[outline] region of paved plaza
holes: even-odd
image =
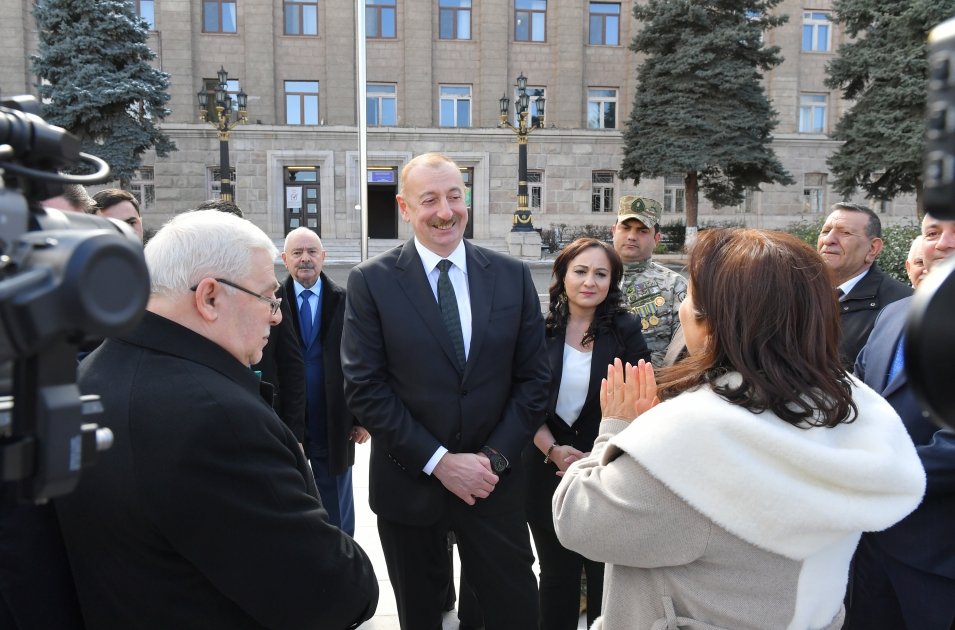
[[[374,617],[360,626],[360,630],[399,630],[397,611],[392,587],[388,575],[378,535],[375,516],[368,505],[368,475],[370,443],[356,446],[356,458],[353,470],[353,477],[356,513],[356,531],[355,538],[371,559],[379,582],[380,595],[377,610]],[[457,614],[453,611],[445,614],[443,626],[443,630],[458,630]],[[459,578],[460,561],[456,556],[454,564],[456,584]],[[578,628],[582,629],[586,628],[586,618],[582,615]],[[534,573],[538,574],[538,567],[535,562]]]

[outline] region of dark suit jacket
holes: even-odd
[[[839,347],[844,366],[850,371],[859,352],[866,343],[877,315],[886,305],[911,295],[913,289],[887,275],[878,268],[877,264],[873,264],[869,271],[852,289],[839,304],[842,330]]]
[[[470,352],[462,374],[459,370],[452,343],[413,240],[356,267],[350,272],[342,347],[342,360],[348,404],[362,425],[372,433],[370,505],[379,516],[407,524],[425,526],[437,522],[447,511],[448,501],[460,501],[437,480],[421,471],[441,444],[453,453],[476,453],[486,444],[505,455],[515,470],[503,476],[490,496],[475,505],[475,515],[523,510],[520,453],[541,422],[549,379],[539,299],[527,265],[514,258],[465,243],[472,322]]]
[[[294,292],[291,306],[280,287],[276,296],[282,298],[282,321],[271,329],[269,340],[264,349],[262,360],[252,368],[261,372],[263,382],[272,385],[272,404],[277,414],[291,430],[300,443],[304,440],[306,406],[305,373],[297,322],[297,311],[294,298]],[[292,313],[296,313],[294,322]]]
[[[324,376],[329,472],[334,475],[340,474],[354,464],[355,444],[350,438],[351,431],[356,423],[354,415],[348,410],[344,396],[341,360],[341,342],[345,305],[345,291],[322,272],[321,277],[321,328],[319,332],[319,339],[322,345],[322,364]],[[289,275],[278,292],[283,299],[283,307],[288,302],[291,311],[289,322],[294,331],[296,342],[301,356],[301,329],[293,278]],[[307,438],[304,425],[301,436],[303,443]]]
[[[927,482],[926,494],[920,506],[906,518],[884,532],[865,534],[886,553],[903,563],[927,572],[955,579],[955,470],[955,432],[939,428],[923,415],[910,387],[904,369],[889,383],[887,376],[899,338],[903,331],[911,297],[888,305],[878,317],[868,342],[858,357],[855,370],[859,377],[888,401],[900,416],[914,443],[926,472]]]
[[[564,420],[557,416],[555,410],[562,377],[565,331],[546,337],[547,353],[552,374],[545,421],[559,445],[571,445],[584,452],[590,451],[597,436],[601,417],[599,394],[601,381],[607,374],[607,367],[616,358],[635,365],[641,358],[649,363],[651,354],[643,337],[640,317],[629,313],[624,313],[615,317],[613,333],[597,335],[593,345],[588,393],[582,410],[572,426],[568,426]],[[544,457],[532,441],[524,450],[524,461],[527,468],[527,515],[529,521],[552,522],[552,510],[551,499],[560,479],[556,474],[557,468],[553,463],[544,463]]]
[[[138,327],[126,335],[109,339],[81,363],[78,381],[82,392],[101,394],[106,411],[103,423],[113,430],[116,443],[85,471],[75,491],[56,504],[88,629],[301,629],[353,627],[374,614],[378,595],[377,579],[368,557],[352,539],[328,523],[304,456],[293,435],[260,396],[256,375],[215,343],[163,317],[147,312]]]

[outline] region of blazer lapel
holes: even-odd
[[[892,363],[900,335],[901,336],[905,321],[904,316],[887,323],[885,328],[880,332],[885,342],[871,344],[867,350],[867,358],[866,373],[872,375],[866,380],[879,386],[874,388],[885,398],[908,381],[905,370],[901,370],[891,382],[887,382],[888,372]]]
[[[297,297],[295,291],[294,281],[291,275],[284,280],[284,290],[285,294],[284,299],[288,306],[288,314],[291,318],[296,337],[303,348],[304,344],[301,333],[299,311]]]
[[[487,333],[491,309],[491,297],[494,291],[495,276],[489,270],[490,263],[484,254],[472,246],[468,241],[464,241],[468,264],[467,278],[472,319],[471,334],[471,339],[465,371],[465,376],[472,365],[471,358],[477,356]],[[450,337],[448,337],[450,348]]]
[[[547,409],[552,415],[556,415],[556,404],[559,391],[559,386],[562,376],[564,346],[566,338],[564,332],[546,339],[548,358],[552,375],[551,382],[552,384]]]
[[[410,303],[432,333],[453,365],[457,366],[458,360],[449,334],[446,328],[437,302],[412,239],[404,244],[396,263],[398,271],[398,283],[409,299]]]

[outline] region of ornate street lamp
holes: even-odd
[[[500,127],[507,127],[516,133],[519,150],[519,159],[518,206],[513,217],[512,232],[534,231],[531,214],[528,205],[527,174],[527,137],[533,130],[544,128],[544,112],[545,100],[543,96],[538,96],[535,100],[538,115],[538,121],[535,125],[532,119],[528,125],[528,113],[530,98],[526,91],[527,79],[522,73],[517,79],[518,94],[515,104],[515,110],[518,120],[517,126],[512,125],[509,121],[509,100],[506,93],[500,100]]]
[[[205,90],[200,90],[197,94],[200,120],[211,124],[216,128],[220,144],[220,199],[233,201],[233,192],[230,174],[231,170],[229,159],[229,138],[230,132],[237,124],[248,122],[247,107],[248,96],[242,89],[236,96],[238,111],[234,112],[232,108],[232,98],[228,91],[228,72],[221,66],[217,73],[218,84],[214,93],[214,107],[217,115],[215,121],[207,120],[209,93]]]

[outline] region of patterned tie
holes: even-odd
[[[300,329],[303,342],[306,347],[311,344],[313,332],[313,319],[309,299],[314,294],[310,290],[306,289],[299,294],[302,298],[302,304],[299,311],[300,325]]]
[[[886,385],[890,384],[895,378],[904,368],[904,334],[901,335],[897,344],[891,365],[890,365],[887,377]]]
[[[452,264],[449,260],[443,258],[437,265],[440,271],[437,284],[438,300],[444,323],[451,337],[460,368],[463,369],[466,361],[463,337],[456,295],[449,276],[448,271]]]

